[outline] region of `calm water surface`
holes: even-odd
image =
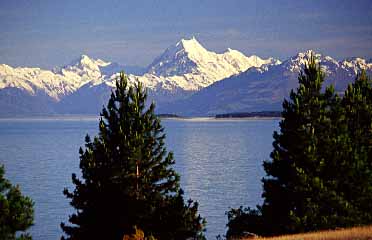
[[[205,119],[183,120],[166,120],[162,121],[167,136],[166,141],[168,150],[173,151],[176,162],[175,169],[181,174],[181,186],[185,191],[186,197],[198,201],[200,214],[207,219],[207,239],[215,239],[216,235],[226,233],[225,227],[227,219],[225,213],[230,207],[251,206],[261,203],[261,194],[262,188],[260,180],[264,175],[262,167],[262,161],[268,158],[271,150],[272,132],[278,129],[278,120],[209,120]],[[68,202],[62,193],[64,186],[72,189],[71,176],[72,172],[79,173],[78,148],[84,144],[84,138],[87,133],[94,136],[97,132],[98,120],[94,118],[61,118],[59,119],[26,119],[0,120],[0,164],[5,164],[7,178],[20,185],[23,192],[31,197],[35,202],[35,224],[30,231],[35,239],[59,239],[62,233],[58,225],[62,222],[66,222],[69,214],[73,211]]]

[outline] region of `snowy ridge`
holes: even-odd
[[[248,57],[238,51],[228,48],[225,52],[220,54],[206,50],[194,37],[188,40],[183,39],[167,49],[162,55],[155,59],[153,63],[148,68],[148,73],[147,77],[154,78],[150,75],[158,76],[158,81],[171,83],[179,82],[180,87],[184,89],[193,91],[198,90],[224,78],[243,72],[250,68],[265,65],[280,64],[280,61],[272,58],[266,59],[262,59],[254,55]],[[145,74],[143,77],[146,78]]]
[[[4,64],[0,65],[0,89],[8,87],[13,87],[25,90],[34,96],[39,91],[43,91],[55,101],[59,101],[62,98],[74,92],[86,83],[94,83],[98,84],[103,82],[104,76],[102,75],[99,67],[104,67],[109,65],[109,62],[105,62],[99,59],[94,60],[83,54],[77,61],[75,61],[70,65],[65,66],[61,68],[56,68],[52,71],[47,70],[43,70],[39,68],[23,68],[19,67],[15,68]]]
[[[316,61],[320,63],[322,69],[325,74],[325,80],[324,87],[333,84],[337,92],[342,94],[349,84],[354,81],[357,73],[364,69],[368,75],[372,77],[372,65],[368,62],[361,58],[351,58],[341,61],[337,61],[329,56],[325,56],[312,50],[299,53],[278,65],[264,65],[258,68],[251,68],[244,72],[219,81],[206,88],[202,89],[185,100],[178,101],[162,106],[161,112],[169,112],[185,116],[213,116],[216,114],[236,112],[269,111],[280,111],[282,105],[283,99],[288,97],[291,90],[298,87],[298,74],[308,62],[311,56],[315,56]]]
[[[366,70],[372,69],[372,64],[371,60],[369,61],[364,60],[366,59],[355,57],[351,58],[349,58],[341,62],[341,67],[345,69],[349,69],[353,71],[356,75],[361,69]]]
[[[324,56],[312,50],[306,50],[308,51],[298,53],[298,54],[283,62],[283,67],[292,72],[294,72],[298,73],[301,69],[303,69],[310,59],[311,55],[315,57],[316,62],[320,63],[322,67],[323,67],[325,71],[330,65],[339,66],[339,63],[335,60],[329,56]]]
[[[322,69],[326,75],[336,77],[343,74],[344,75],[355,78],[356,74],[360,73],[363,70],[372,71],[372,64],[362,58],[355,57],[349,58],[339,61],[336,60],[329,56],[325,56],[312,50],[308,50],[304,52],[301,52],[287,60],[282,64],[284,68],[292,72],[297,73],[304,68],[305,64],[310,60],[311,55],[315,56],[316,62],[320,63]]]
[[[67,77],[63,75],[53,73],[52,71],[44,70],[37,68],[13,68],[4,64],[0,64],[0,89],[7,88],[17,88],[25,90],[31,94],[31,95],[35,95],[38,91],[43,91],[49,96],[56,101],[60,100],[62,97],[67,95],[77,90],[83,83],[80,78],[71,77]]]
[[[256,56],[247,57],[243,54],[236,50],[228,49],[225,53],[219,54],[206,50],[194,37],[189,40],[183,39],[174,45],[170,47],[149,66],[147,73],[139,76],[133,75],[129,75],[130,83],[137,81],[141,81],[146,87],[154,91],[168,91],[176,93],[178,90],[191,91],[196,91],[213,83],[227,77],[244,71],[252,67],[259,67],[263,65],[278,64],[281,62],[272,58],[266,59],[262,59]],[[87,84],[92,87],[103,84],[113,87],[118,75],[118,71],[123,70],[119,64],[109,62],[99,59],[93,59],[85,55],[81,55],[78,59],[65,66],[59,68],[55,68],[51,71],[38,68],[13,68],[7,65],[0,65],[0,89],[8,87],[19,88],[27,91],[33,96],[39,91],[43,91],[55,101],[59,101],[64,97],[76,91],[84,85]]]
[[[372,76],[372,61],[354,57],[338,61],[329,56],[324,56],[311,50],[300,53],[282,62],[273,58],[263,59],[255,55],[247,56],[236,50],[228,49],[222,53],[216,53],[205,49],[194,37],[188,40],[183,39],[167,49],[149,65],[144,74],[140,75],[128,74],[130,85],[140,80],[148,90],[150,100],[155,100],[161,107],[179,100],[188,103],[184,108],[200,109],[194,112],[202,115],[206,113],[221,113],[225,111],[243,111],[257,107],[261,110],[268,106],[277,106],[288,93],[292,89],[296,87],[298,74],[313,54],[326,74],[326,84],[333,84],[337,91],[343,91],[361,70],[366,70],[368,75]],[[10,98],[18,98],[22,104],[20,111],[31,109],[37,109],[41,112],[48,107],[51,111],[67,113],[98,113],[101,107],[106,101],[123,67],[117,64],[83,55],[68,65],[50,71],[38,68],[20,67],[14,68],[5,64],[0,64],[0,109],[12,109],[15,102]],[[163,108],[163,112],[173,111],[172,108]],[[50,101],[55,103],[48,106]],[[177,108],[183,108],[180,104]]]
[[[111,64],[110,62],[106,62],[100,59],[92,59],[90,58],[86,55],[81,55],[80,58],[61,68],[60,71],[55,71],[56,73],[60,72],[62,74],[66,73],[69,74],[75,74],[81,77],[85,77],[98,78],[102,76],[101,72],[100,67],[105,67]]]

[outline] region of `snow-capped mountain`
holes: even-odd
[[[23,90],[34,96],[38,93],[43,92],[55,101],[59,101],[64,97],[71,94],[84,85],[88,83],[93,84],[102,83],[106,76],[102,74],[102,69],[110,67],[111,63],[99,59],[94,60],[83,54],[81,57],[70,64],[60,68],[54,68],[53,71],[45,70],[38,68],[23,68],[19,67],[15,68],[4,64],[0,64],[0,89],[9,88],[18,88]]]
[[[148,74],[143,77],[153,76],[157,76],[162,82],[166,81],[178,83],[184,90],[198,90],[227,77],[243,72],[252,67],[259,67],[263,65],[272,65],[279,64],[280,61],[272,58],[264,59],[254,55],[248,57],[239,51],[228,48],[224,53],[219,54],[205,49],[194,37],[188,40],[183,39],[172,46],[165,50],[165,52],[153,61],[153,63],[148,66]]]
[[[137,75],[129,74],[130,84],[140,80],[148,90],[149,99],[161,104],[186,98],[195,92],[213,83],[222,79],[244,71],[253,67],[267,66],[281,62],[272,58],[266,59],[262,59],[256,56],[247,57],[243,54],[235,50],[228,49],[225,53],[219,54],[207,50],[194,38],[187,40],[183,39],[168,48],[148,66],[145,74],[141,75]],[[100,69],[102,75],[96,74],[96,80],[90,82],[62,100],[59,106],[59,110],[68,111],[75,113],[83,111],[93,112],[98,112],[108,97],[110,92],[110,87],[114,87],[119,74],[107,75],[103,76],[102,67],[106,67],[106,62],[97,62],[92,60],[98,68],[88,68],[95,70]],[[79,70],[82,65],[78,65]]]
[[[247,57],[243,54],[235,50],[228,49],[224,54],[218,54],[207,50],[194,38],[187,40],[183,39],[174,45],[170,47],[147,68],[147,72],[141,76],[133,75],[129,75],[130,81],[133,82],[139,80],[148,88],[153,92],[170,92],[174,92],[175,98],[177,93],[185,91],[196,91],[213,83],[227,77],[244,71],[251,67],[257,67],[270,64],[277,64],[280,62],[271,58],[264,60],[256,56]],[[55,68],[51,71],[38,68],[14,68],[4,64],[0,65],[0,89],[9,88],[19,88],[33,96],[39,93],[44,93],[57,102],[69,95],[76,92],[83,86],[87,84],[92,87],[103,84],[113,87],[119,71],[123,69],[121,65],[109,62],[99,59],[90,59],[87,55],[83,55],[66,66]]]
[[[357,73],[363,69],[366,70],[368,75],[372,77],[372,64],[361,58],[350,58],[342,61],[338,61],[328,56],[324,56],[311,50],[305,52],[299,53],[278,65],[264,66],[257,68],[252,68],[240,74],[225,79],[215,83],[199,91],[187,99],[161,106],[160,112],[164,111],[184,115],[214,115],[220,113],[280,110],[283,99],[288,97],[290,90],[298,87],[298,75],[310,58],[313,53],[326,75],[325,86],[333,84],[337,92],[342,92],[346,89],[347,85],[355,79]]]
[[[48,95],[52,100],[59,101],[63,97],[77,90],[81,86],[89,80],[84,81],[81,77],[78,77],[67,72],[60,74],[55,74],[54,72],[47,70],[43,70],[39,68],[15,68],[1,63],[0,68],[0,89],[11,88],[16,88],[21,89],[30,94],[34,96],[38,93],[42,92]]]
[[[222,53],[216,53],[205,49],[194,37],[188,40],[183,39],[167,49],[148,66],[144,74],[140,75],[129,74],[129,85],[140,80],[148,90],[149,99],[157,102],[159,112],[174,113],[185,115],[204,115],[236,111],[267,110],[279,109],[283,98],[287,96],[290,90],[296,87],[298,74],[312,53],[316,56],[327,76],[326,84],[333,83],[338,91],[343,91],[361,69],[366,69],[368,74],[372,73],[372,62],[361,58],[351,58],[340,61],[311,51],[301,53],[283,62],[272,58],[262,59],[254,55],[248,57],[236,50],[228,49]],[[62,67],[55,68],[51,71],[38,68],[14,68],[5,64],[0,64],[0,115],[29,114],[36,113],[40,114],[59,113],[86,113],[97,114],[106,102],[118,76],[118,72],[123,69],[121,65],[98,59],[93,59],[83,54],[81,57]]]

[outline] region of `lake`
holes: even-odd
[[[185,192],[186,198],[191,198],[199,202],[199,212],[207,221],[207,230],[206,235],[208,239],[214,239],[218,234],[225,235],[226,229],[227,217],[225,213],[231,207],[236,208],[240,206],[254,206],[262,202],[261,196],[262,190],[261,178],[265,175],[262,165],[262,161],[269,158],[272,147],[272,132],[278,129],[279,119],[249,119],[233,120],[195,119],[163,119],[162,123],[165,128],[167,149],[174,152],[176,163],[174,167],[181,176],[181,186]],[[19,184],[23,193],[31,197],[35,202],[35,225],[30,229],[33,239],[59,239],[62,233],[59,226],[61,222],[67,222],[68,216],[73,210],[62,193],[65,186],[72,190],[71,173],[79,173],[79,157],[78,150],[84,143],[84,138],[87,133],[93,136],[98,132],[98,119],[90,117],[62,117],[60,118],[32,119],[0,119],[0,163],[5,165],[6,176],[14,184]]]

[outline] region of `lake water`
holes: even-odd
[[[163,119],[162,123],[165,128],[167,149],[174,152],[176,163],[174,167],[181,174],[181,186],[185,191],[186,197],[198,201],[200,205],[199,212],[207,221],[207,239],[214,239],[217,234],[225,235],[227,218],[225,213],[230,207],[249,206],[254,206],[261,203],[262,185],[260,181],[264,174],[262,166],[262,161],[270,157],[273,131],[278,129],[279,120],[250,119],[246,120],[217,120],[205,119],[171,120]],[[97,133],[98,122],[97,118],[76,117],[74,118],[46,119],[26,119],[0,120],[0,164],[5,164],[6,176],[15,184],[19,184],[23,193],[31,197],[35,202],[35,224],[30,231],[34,239],[59,239],[62,233],[59,226],[62,221],[67,222],[68,216],[73,210],[62,193],[64,187],[72,189],[71,176],[72,172],[79,173],[79,159],[78,150],[84,143],[84,138],[87,133],[92,136]]]

